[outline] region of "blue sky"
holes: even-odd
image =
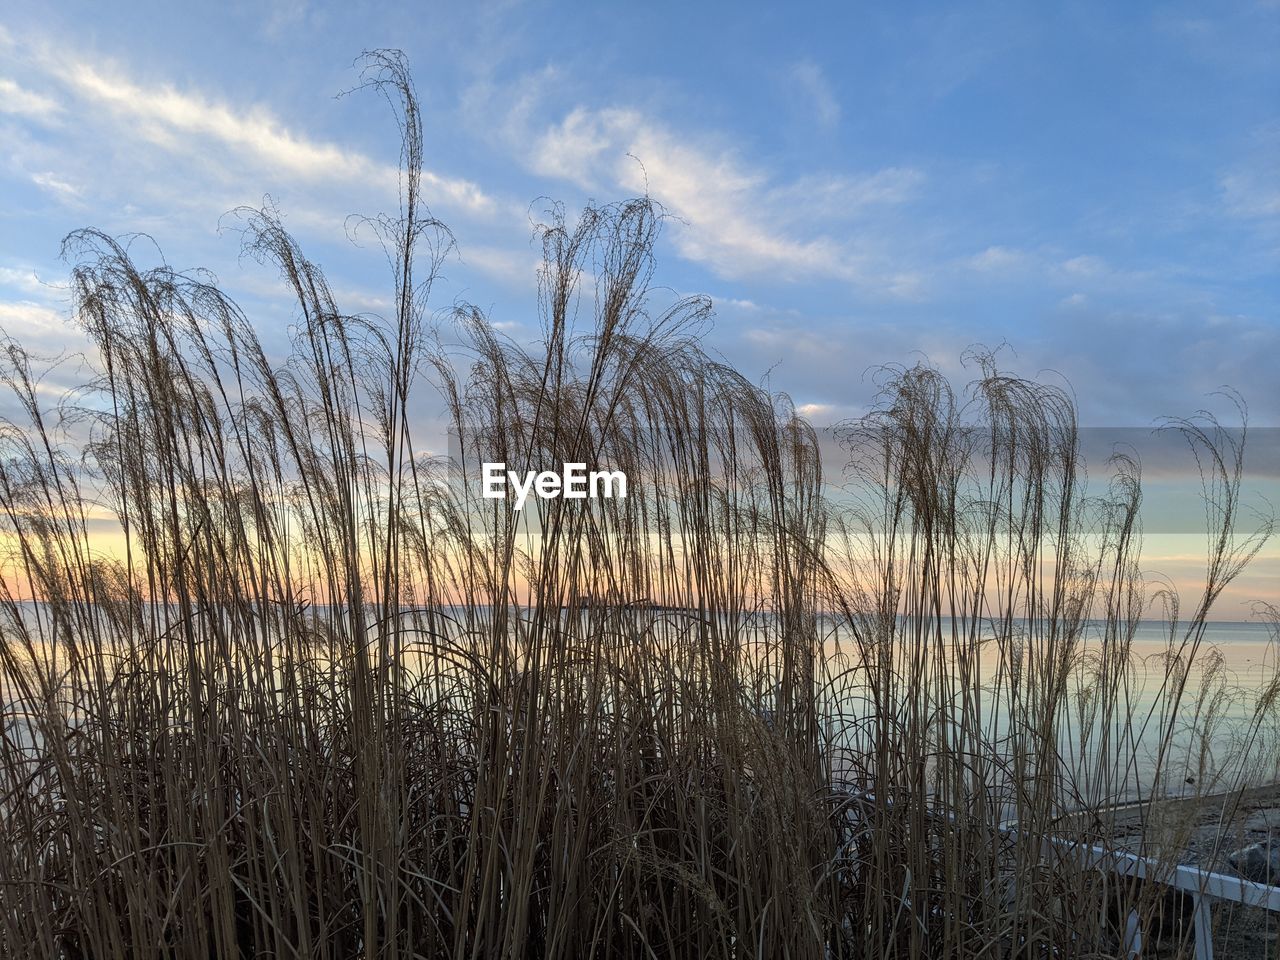
[[[458,236],[438,302],[474,301],[513,337],[536,331],[530,218],[547,196],[574,206],[649,192],[676,216],[662,240],[657,281],[680,292],[712,295],[718,316],[707,342],[749,375],[787,392],[819,425],[862,412],[876,389],[869,368],[924,357],[965,381],[958,359],[971,343],[1011,344],[1006,364],[1017,373],[1063,377],[1074,387],[1085,426],[1140,426],[1216,403],[1207,395],[1227,383],[1244,394],[1255,425],[1279,426],[1280,274],[1280,2],[1060,3],[761,5],[474,3],[411,5],[393,13],[376,4],[279,0],[175,14],[170,3],[132,3],[126,11],[75,1],[5,6],[0,26],[0,327],[48,351],[75,344],[66,329],[60,238],[79,226],[150,233],[175,267],[208,266],[279,337],[292,315],[270,270],[239,260],[235,232],[218,229],[224,212],[270,195],[351,311],[385,308],[388,286],[380,254],[347,240],[345,216],[395,209],[396,130],[385,106],[371,94],[334,99],[357,82],[352,62],[364,48],[395,46],[408,53],[425,110],[430,205]]]
[[[106,18],[95,4],[35,4],[0,15],[0,176],[6,201],[0,214],[0,322],[16,333],[16,302],[57,308],[58,295],[33,281],[60,282],[59,238],[78,226],[151,233],[174,265],[207,265],[246,295],[268,293],[270,274],[237,264],[235,235],[216,231],[221,213],[271,194],[307,247],[339,278],[354,308],[375,308],[384,282],[375,256],[346,242],[344,216],[394,207],[392,118],[374,97],[333,98],[356,81],[351,63],[363,48],[394,45],[408,52],[426,111],[432,207],[458,233],[460,262],[451,263],[442,297],[475,299],[514,332],[531,320],[530,204],[536,198],[616,200],[647,186],[677,217],[664,242],[659,280],[681,291],[711,293],[719,308],[711,342],[751,375],[765,375],[819,415],[853,413],[871,397],[866,368],[916,355],[953,368],[967,344],[1010,342],[1018,372],[1058,371],[1075,386],[1085,424],[1134,425],[1195,409],[1224,382],[1242,390],[1258,423],[1280,424],[1280,395],[1270,370],[1280,349],[1280,6],[1252,1],[1215,4],[906,5],[844,4],[823,9],[667,4],[556,5],[427,5],[391,14],[367,4],[254,3],[175,17],[169,4],[136,3]]]

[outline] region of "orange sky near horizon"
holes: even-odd
[[[1206,565],[1206,540],[1201,534],[1146,534],[1141,564],[1149,600],[1166,579],[1177,590],[1180,600],[1180,616],[1185,619],[1193,612],[1203,591]],[[1253,619],[1257,606],[1264,604],[1280,607],[1280,540],[1273,540],[1264,546],[1238,577],[1224,589],[1211,609],[1208,620],[1218,622],[1239,622]],[[99,530],[90,536],[89,549],[94,559],[119,562],[126,556],[123,532]],[[13,596],[32,599],[30,585],[12,558],[12,534],[4,534],[0,541],[9,541],[10,547],[0,568],[0,578]],[[312,603],[324,602],[316,594],[317,585],[307,585],[307,593]],[[1143,617],[1157,618],[1162,614],[1159,606],[1150,606]],[[108,522],[104,516],[94,522],[99,528]],[[519,594],[524,583],[522,578],[516,589]]]

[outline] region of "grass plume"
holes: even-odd
[[[1138,790],[1155,796],[1185,772],[1176,737],[1196,690],[1188,686],[1212,602],[1268,535],[1233,540],[1242,462],[1205,421],[1178,423],[1197,448],[1216,513],[1204,593],[1186,620],[1140,577],[1139,465],[1118,457],[1105,495],[1087,494],[1073,405],[1064,391],[1003,374],[989,354],[975,354],[976,382],[960,396],[929,366],[886,370],[878,410],[842,433],[850,468],[823,463],[817,433],[792,408],[701,349],[711,304],[698,297],[663,303],[650,287],[663,211],[649,198],[551,213],[542,228],[538,345],[505,340],[476,308],[455,309],[441,332],[428,297],[453,238],[421,199],[422,124],[404,58],[385,52],[366,57],[364,82],[393,105],[403,141],[400,214],[368,221],[392,267],[393,315],[350,316],[272,209],[239,211],[247,252],[276,269],[298,305],[289,356],[270,357],[248,316],[207,277],[139,266],[127,245],[90,229],[67,238],[77,319],[94,344],[94,377],[70,405],[47,411],[32,360],[8,342],[3,373],[25,416],[0,436],[0,521],[8,550],[0,600],[0,677],[6,705],[0,764],[0,954],[38,958],[791,957],[1088,957],[1117,952],[1116,932],[1097,918],[1112,897],[1150,914],[1158,898],[1044,851],[1041,834],[1111,844],[1110,804]],[[519,471],[578,461],[626,471],[631,495],[614,501],[533,500],[522,513],[479,497],[479,464],[500,459]],[[1147,715],[1135,709],[1134,630],[1153,599],[1170,607],[1166,684]],[[413,410],[424,389],[442,396],[457,443],[450,459],[415,446]],[[1141,779],[1133,730],[1156,728],[1156,769]],[[119,528],[123,550],[105,557],[94,542],[105,522]],[[1259,705],[1251,750],[1275,708]]]

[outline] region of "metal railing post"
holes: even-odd
[[[1195,951],[1196,960],[1213,960],[1213,944],[1210,908],[1210,897],[1193,892]]]

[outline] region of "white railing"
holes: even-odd
[[[1180,864],[1171,868],[1135,854],[1049,837],[1044,842],[1048,848],[1084,857],[1086,865],[1128,877],[1138,878],[1190,894],[1193,904],[1192,919],[1196,960],[1212,960],[1213,950],[1210,904],[1213,899],[1229,901],[1280,913],[1280,887]],[[1125,948],[1129,957],[1136,958],[1142,955],[1143,934],[1138,913],[1132,910],[1126,919]]]
[[[1212,900],[1230,901],[1280,914],[1280,887],[1182,864],[1171,866],[1132,853],[1055,837],[1045,837],[1041,839],[1043,853],[1055,856],[1072,855],[1083,858],[1085,866],[1162,885],[1191,895],[1193,906],[1192,921],[1196,960],[1213,960],[1213,948],[1210,906]],[[1140,915],[1132,909],[1127,917],[1123,945],[1129,958],[1141,958],[1144,939]],[[1017,837],[1017,828],[1000,827],[1000,833],[1010,837]],[[875,794],[860,791],[852,794],[875,803]],[[954,820],[951,814],[942,814],[947,820]]]

